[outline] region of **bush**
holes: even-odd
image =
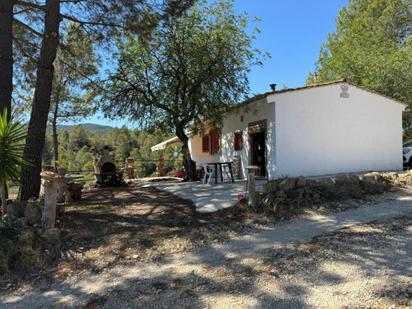
[[[1,218],[0,221],[0,241],[7,240],[13,240],[17,238],[19,234],[19,231],[17,227],[11,226],[5,222],[3,218]]]

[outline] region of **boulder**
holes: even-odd
[[[399,177],[398,173],[394,172],[389,172],[382,174],[382,177],[386,179],[397,179]]]
[[[359,177],[355,175],[340,175],[335,178],[335,181],[337,189],[336,196],[338,199],[357,198],[361,198],[363,195]]]
[[[81,200],[82,190],[84,188],[82,185],[74,183],[69,183],[67,187],[66,202],[80,201]]]
[[[60,244],[60,239],[61,233],[59,229],[57,228],[53,228],[46,230],[41,236],[41,238],[46,242],[52,244]]]
[[[377,194],[385,192],[387,188],[386,182],[382,181],[380,181],[378,177],[374,175],[366,176],[364,175],[361,180],[361,187],[366,194]]]
[[[26,203],[22,201],[13,201],[9,203],[8,203],[5,208],[5,212],[4,213],[11,217],[18,219],[24,216],[26,205]]]
[[[318,195],[317,200],[328,199],[333,199],[336,197],[337,187],[333,179],[328,177],[329,178],[321,178],[311,182],[309,186],[313,189],[311,190],[315,195],[315,193]]]
[[[36,267],[40,264],[41,256],[40,250],[38,244],[38,236],[35,230],[31,228],[25,227],[21,232],[15,245],[16,256],[13,262],[13,268],[21,270],[26,271],[30,270]]]
[[[304,188],[306,185],[306,181],[305,177],[301,176],[297,178],[296,181],[296,188]]]
[[[44,257],[48,262],[53,261],[59,257],[60,257],[61,251],[61,233],[59,229],[57,228],[52,228],[47,230],[41,235],[42,243],[42,248],[47,254],[48,255]]]
[[[285,179],[279,183],[278,188],[279,186],[279,189],[286,192],[292,190],[296,188],[296,184],[297,180],[296,178],[287,178]]]
[[[371,176],[376,177],[380,177],[381,175],[380,173],[376,172],[367,172],[369,173],[365,173],[363,176],[369,177]]]
[[[38,202],[28,202],[25,208],[25,212],[24,214],[25,220],[25,224],[31,226],[36,225],[40,225],[41,223],[41,209]]]
[[[277,199],[278,198],[281,199],[285,199],[287,198],[287,194],[284,192],[286,191],[278,190],[275,195]]]
[[[278,188],[278,184],[276,180],[269,180],[265,185],[265,192],[268,193],[272,193],[276,192]]]

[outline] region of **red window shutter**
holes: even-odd
[[[215,154],[219,152],[220,148],[220,135],[219,131],[211,131],[211,135],[210,133],[211,139],[211,154]]]
[[[210,150],[210,146],[209,135],[207,134],[202,137],[202,152],[209,152]]]
[[[234,133],[234,147],[235,151],[238,151],[243,149],[243,144],[242,131],[239,131]]]

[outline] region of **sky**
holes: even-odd
[[[335,19],[339,11],[343,6],[348,4],[348,0],[235,0],[235,11],[240,12],[247,12],[250,17],[260,17],[260,22],[251,25],[251,28],[257,26],[261,31],[253,45],[263,52],[269,52],[272,56],[265,61],[262,67],[254,67],[249,75],[251,94],[255,94],[269,91],[269,84],[276,83],[279,88],[286,84],[290,88],[304,85],[309,72],[313,71],[318,57],[321,44],[326,41],[327,35],[335,29]],[[134,127],[132,123],[125,120],[114,121],[105,119],[98,114],[81,122],[86,122],[119,127],[123,125]]]

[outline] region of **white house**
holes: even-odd
[[[240,158],[242,175],[246,175],[245,167],[249,165],[260,165],[261,175],[270,179],[282,176],[310,176],[369,171],[402,170],[402,113],[406,106],[395,100],[353,85],[342,80],[318,85],[269,92],[254,97],[241,104],[237,109],[225,116],[221,130],[208,132],[202,136],[198,135],[191,136],[189,144],[192,157],[199,168],[204,163],[219,161],[233,161],[236,155]],[[173,139],[152,147],[152,151],[158,149],[177,139]]]

